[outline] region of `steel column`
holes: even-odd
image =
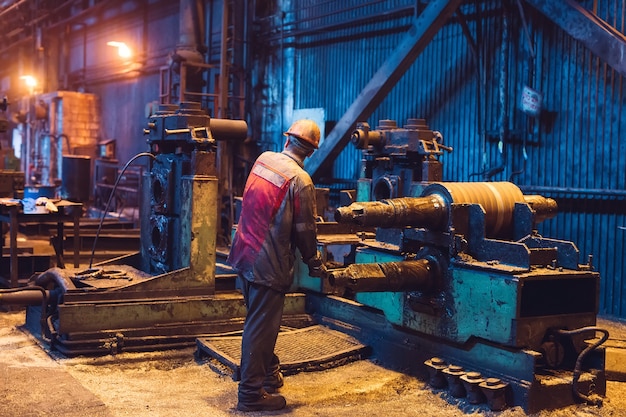
[[[587,10],[574,0],[525,0],[531,5],[555,23],[575,39],[580,41],[593,53],[622,75],[626,77],[626,36],[601,19],[593,13]]]

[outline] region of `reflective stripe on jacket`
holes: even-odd
[[[312,180],[300,164],[284,153],[264,152],[256,161],[250,173],[245,186],[241,213],[233,241],[228,261],[235,271],[249,281],[270,287],[283,292],[289,289],[293,281],[293,270],[296,248],[300,250],[304,262],[306,263],[317,254],[315,215],[316,211],[315,189]]]

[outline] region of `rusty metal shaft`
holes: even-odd
[[[447,218],[448,209],[443,200],[437,195],[424,197],[407,197],[368,202],[357,202],[345,207],[339,207],[335,213],[335,220],[339,223],[351,223],[363,226],[390,227],[404,227],[408,226],[419,227],[442,226]]]
[[[545,220],[552,218],[556,215],[558,211],[558,207],[556,202],[554,199],[545,197],[540,195],[524,195],[525,202],[532,208],[535,213],[535,221],[538,223],[542,222]]]
[[[343,269],[331,271],[328,275],[329,283],[334,286],[348,288],[355,292],[410,291],[427,291],[434,286],[439,274],[439,268],[431,264],[433,261],[426,259],[395,262],[356,264],[352,264]]]
[[[420,197],[405,197],[368,202],[357,202],[345,207],[338,208],[335,213],[335,220],[339,223],[351,223],[363,226],[388,227],[402,228],[407,227],[417,227],[440,231],[448,228],[453,204],[459,206],[473,204],[480,205],[485,213],[485,226],[487,235],[497,235],[511,229],[514,220],[513,216],[516,203],[528,204],[534,212],[534,219],[537,224],[557,214],[557,203],[552,199],[537,195],[524,195],[515,184],[507,182],[470,182],[466,183],[438,182],[427,186]]]

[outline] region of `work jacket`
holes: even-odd
[[[301,164],[286,154],[267,151],[261,154],[255,163],[247,180],[244,190],[242,208],[228,260],[235,271],[249,281],[270,287],[278,291],[285,292],[290,288],[293,282],[293,271],[296,248],[300,250],[303,261],[307,264],[317,257],[316,226],[315,221],[316,208],[315,189],[312,180]]]

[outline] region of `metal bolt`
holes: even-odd
[[[455,397],[464,397],[466,394],[466,392],[460,377],[465,374],[464,370],[461,366],[455,365],[450,365],[442,371],[446,379],[451,395]]]
[[[504,382],[497,378],[488,378],[478,385],[487,399],[488,406],[493,411],[499,411],[503,410],[507,407],[506,394],[506,390],[509,384]]]
[[[483,393],[479,385],[485,380],[479,372],[470,371],[460,377],[466,391],[466,395],[469,403],[472,404],[479,404],[486,401],[486,398]]]
[[[427,366],[429,374],[429,380],[428,382],[430,386],[437,389],[446,387],[446,379],[442,372],[447,366],[447,364],[442,358],[434,357],[426,361],[423,363]]]

